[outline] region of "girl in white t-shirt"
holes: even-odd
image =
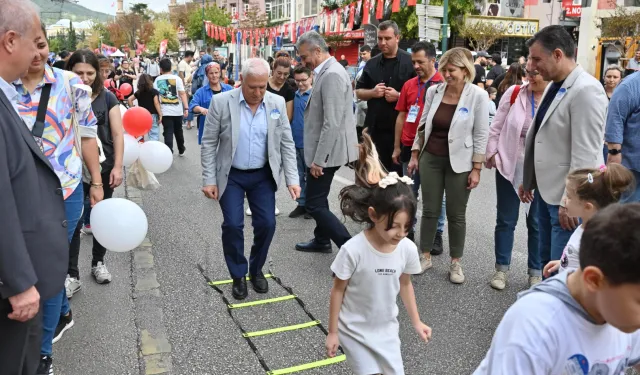
[[[566,194],[565,203],[569,216],[581,218],[582,223],[573,233],[564,249],[560,260],[551,261],[544,268],[543,273],[545,277],[549,277],[556,272],[579,268],[579,249],[584,225],[600,210],[611,204],[616,203],[622,198],[623,194],[631,188],[634,183],[634,176],[629,170],[620,164],[612,163],[607,166],[603,165],[596,169],[588,168],[575,170],[568,175],[566,181]]]
[[[334,358],[340,344],[346,355],[348,364],[356,375],[382,374],[387,375],[405,374],[400,349],[397,297],[399,293],[413,325],[421,340],[428,341],[431,336],[431,329],[420,320],[410,274],[419,274],[421,270],[417,246],[406,237],[412,225],[412,219],[415,215],[417,202],[410,186],[413,182],[411,178],[399,176],[393,172],[387,175],[379,163],[378,156],[369,136],[364,133],[359,165],[356,169],[357,184],[343,188],[340,195],[342,213],[357,222],[368,224],[368,228],[343,245],[331,267],[335,275],[330,300],[329,334],[326,341],[327,355]]]

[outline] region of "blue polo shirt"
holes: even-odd
[[[292,134],[294,139],[295,147],[300,149],[304,148],[303,138],[304,130],[304,112],[311,93],[311,89],[310,89],[304,93],[300,93],[300,90],[296,91],[294,99],[294,110],[293,119],[291,123]]]

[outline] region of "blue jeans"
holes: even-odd
[[[64,286],[62,284],[61,290],[57,295],[43,302],[43,332],[41,348],[41,355],[51,356],[52,352],[52,340],[61,315],[65,315],[69,313],[70,309]],[[71,195],[65,199],[65,212],[67,225],[68,237],[69,242],[71,242],[76,227],[82,215],[84,200],[83,186],[81,182]]]
[[[301,189],[300,197],[297,200],[298,205],[304,207],[306,202],[305,196],[306,184],[306,177],[307,167],[305,163],[304,154],[304,148],[296,148],[297,169],[299,177],[299,182]]]
[[[558,211],[560,206],[548,204],[544,201],[537,189],[534,194],[534,200],[532,205],[537,205],[539,232],[539,249],[541,260],[543,266],[552,260],[559,260],[567,243],[574,230],[568,231],[563,229],[560,225]]]
[[[223,250],[227,266],[232,278],[243,278],[249,270],[249,274],[254,275],[261,271],[266,261],[269,248],[275,233],[276,226],[275,211],[275,200],[276,184],[273,178],[270,168],[267,166],[257,170],[245,171],[232,168],[229,173],[227,186],[219,200],[223,215],[222,234]],[[244,201],[245,193],[252,213],[252,222],[254,238],[248,263],[244,254]]]
[[[511,182],[504,178],[499,171],[496,171],[497,215],[496,225],[494,234],[495,242],[496,271],[501,271],[505,272],[509,270],[514,242],[514,232],[518,221],[520,204],[520,200]],[[539,248],[538,207],[533,201],[526,219],[528,234],[528,272],[530,276],[541,276],[541,264]]]
[[[441,234],[443,233],[445,223],[446,215],[446,195],[443,195],[443,197],[441,213],[438,219],[437,232]],[[412,177],[414,184],[412,185],[412,189],[416,199],[419,197],[420,187],[420,176],[419,171],[415,170]],[[403,175],[408,175],[408,163],[402,163]],[[417,211],[416,213],[416,218],[414,218],[412,230],[415,231],[415,226],[417,222]]]
[[[152,122],[152,127],[148,134],[148,140],[153,141],[159,141],[159,115],[155,114],[152,114],[153,124]]]
[[[634,190],[632,190],[624,194],[621,200],[622,203],[625,203],[640,202],[640,172],[633,170],[631,170],[634,176],[636,181],[635,182]]]

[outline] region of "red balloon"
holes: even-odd
[[[144,108],[140,107],[132,107],[126,111],[122,119],[124,128],[127,133],[135,137],[139,137],[147,133],[151,130],[153,121],[150,112]]]
[[[125,84],[121,84],[119,90],[125,97],[130,95],[133,91],[133,89],[131,85],[127,83],[123,83]]]
[[[114,83],[112,79],[108,79],[104,81],[104,87],[108,89],[112,87],[116,87],[114,85]]]

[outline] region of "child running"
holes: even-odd
[[[559,271],[565,271],[570,268],[575,269],[579,267],[579,249],[584,226],[600,210],[611,204],[619,202],[623,194],[631,188],[634,183],[634,177],[631,171],[620,164],[612,163],[608,166],[603,165],[596,169],[579,169],[572,172],[566,178],[566,198],[565,203],[569,216],[578,217],[582,220],[582,224],[573,233],[564,249],[561,259],[549,262],[544,268],[543,275],[547,278]]]
[[[335,275],[330,300],[329,332],[326,342],[328,357],[334,357],[341,343],[351,369],[358,375],[369,375],[373,374],[396,375],[404,374],[404,370],[400,347],[397,299],[399,293],[412,323],[421,339],[428,342],[431,336],[431,329],[420,320],[410,275],[420,273],[421,269],[416,245],[406,238],[416,212],[416,200],[410,186],[412,178],[400,177],[395,173],[386,174],[378,161],[377,152],[368,135],[364,132],[359,164],[356,170],[357,184],[343,188],[340,195],[342,213],[357,222],[368,224],[368,228],[343,245],[331,267]]]
[[[590,375],[603,374],[622,375],[627,367],[640,367],[640,275],[640,211],[640,203],[624,204],[613,204],[591,217],[585,225],[579,252],[579,269],[564,272],[541,283],[521,294],[515,304],[506,312],[493,337],[490,349],[474,375]],[[615,168],[612,163],[608,170]]]

